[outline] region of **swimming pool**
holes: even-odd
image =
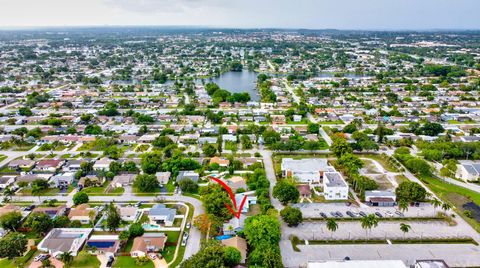
[[[162,226],[151,224],[143,224],[142,227],[146,230],[154,230],[162,228],[160,227]]]
[[[105,248],[109,248],[114,246],[115,245],[115,241],[88,241],[87,244],[90,247],[96,247],[98,249]]]
[[[228,235],[224,235],[222,236],[218,236],[214,239],[219,240],[223,240],[231,238],[233,236]]]

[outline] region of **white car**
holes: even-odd
[[[157,255],[153,253],[149,253],[151,254],[148,254],[148,256],[151,260],[155,260],[157,257]]]

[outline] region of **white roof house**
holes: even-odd
[[[329,166],[326,158],[316,158],[300,159],[298,160],[290,158],[282,158],[281,168],[283,177],[291,177],[296,178],[299,182],[306,183],[319,183],[321,178],[323,177],[324,172],[335,172],[334,166]]]
[[[75,257],[93,230],[92,228],[54,228],[43,239],[38,246],[38,249],[42,251],[47,252],[53,256],[57,256],[65,252],[69,252]]]
[[[457,165],[456,177],[468,182],[474,181],[478,181],[480,176],[480,161],[476,161],[464,160],[465,161],[460,161]]]

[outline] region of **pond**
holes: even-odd
[[[240,72],[234,72],[232,71],[224,73],[219,76],[204,80],[205,83],[212,82],[216,83],[221,88],[227,90],[232,93],[237,93],[248,92],[250,95],[252,101],[260,101],[260,96],[256,87],[257,73],[250,71],[244,70]],[[197,80],[196,83],[201,83],[201,80]]]

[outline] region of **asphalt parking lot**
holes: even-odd
[[[350,211],[358,215],[361,211],[367,214],[373,214],[377,212],[381,214],[384,217],[395,217],[399,218],[406,217],[433,217],[435,213],[441,211],[441,208],[434,209],[432,205],[428,203],[421,203],[418,207],[410,206],[407,211],[402,211],[403,216],[397,214],[394,212],[398,211],[398,207],[375,207],[365,206],[359,207],[353,204],[349,206],[345,203],[306,203],[294,204],[293,206],[299,208],[302,212],[304,218],[321,218],[320,212],[325,213],[329,217],[336,217],[331,215],[332,212],[340,212],[345,217],[349,218],[346,211]]]

